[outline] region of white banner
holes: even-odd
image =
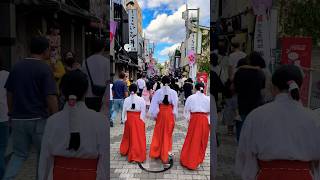
[[[130,9],[129,11],[128,9],[129,23],[129,36],[130,52],[137,52],[138,50],[138,27],[137,25],[138,21],[137,14],[137,10],[135,9]]]
[[[192,51],[196,52],[196,48],[197,50],[197,54],[201,54],[202,36],[202,34],[199,30],[198,41],[198,46],[197,48],[196,42],[197,37],[196,33],[194,33],[190,34],[190,36],[187,42],[188,42],[187,47],[188,47],[187,51],[187,55],[190,51]]]
[[[270,22],[268,19],[267,13],[262,15],[257,15],[256,20],[255,32],[254,41],[254,51],[259,52],[265,60],[267,67],[269,67],[269,64],[271,60],[270,40],[270,36],[269,32],[270,28]]]

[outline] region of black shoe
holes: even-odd
[[[122,124],[124,124],[122,120],[121,123]]]
[[[110,127],[113,127],[113,122],[110,122]]]

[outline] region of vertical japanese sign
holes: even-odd
[[[137,14],[137,10],[135,9],[130,9],[129,11],[128,9],[129,21],[129,36],[130,52],[137,52],[138,50],[138,34],[137,21],[138,23]]]
[[[254,51],[259,52],[265,60],[267,67],[269,66],[271,60],[270,59],[271,52],[270,47],[270,36],[269,32],[270,28],[270,22],[268,19],[268,18],[267,14],[263,14],[261,15],[257,15],[256,20],[255,32],[254,43]]]
[[[311,65],[312,40],[311,38],[305,37],[286,37],[282,39],[282,51],[281,64],[291,64],[295,65],[299,67],[303,70],[304,77],[303,84],[300,90],[301,96],[301,100],[305,107],[309,105],[310,79],[310,71],[304,69],[310,69]]]

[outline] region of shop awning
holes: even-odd
[[[62,11],[68,14],[73,16],[77,16],[83,18],[91,20],[99,21],[99,18],[93,14],[84,9],[77,8],[69,5],[65,3],[61,3],[60,1],[56,0],[14,0],[13,3],[17,5],[29,5],[52,9]]]

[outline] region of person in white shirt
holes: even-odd
[[[102,102],[102,100],[104,93],[98,94],[94,94],[93,87],[92,85],[98,86],[101,88],[107,88],[107,84],[108,80],[110,77],[110,61],[104,56],[103,55],[105,48],[105,41],[101,40],[95,40],[93,44],[92,43],[93,47],[94,54],[89,57],[84,61],[82,66],[83,68],[83,72],[88,75],[88,79],[89,85],[88,91],[86,95],[85,101],[88,108],[92,109],[98,112],[101,110]]]
[[[76,70],[66,75],[62,80],[62,93],[67,97],[67,102],[63,110],[51,116],[47,121],[42,142],[41,150],[38,173],[39,180],[59,180],[66,179],[89,180],[104,180],[108,179],[108,175],[106,172],[109,156],[107,148],[107,133],[109,133],[107,127],[107,122],[104,116],[100,113],[87,108],[84,102],[84,97],[88,87],[88,80],[86,75],[78,70]]]
[[[240,48],[240,43],[235,41],[234,40],[231,44],[232,48],[232,52],[229,56],[228,61],[229,66],[228,70],[229,78],[232,82],[235,72],[236,72],[236,68],[238,64],[239,60],[240,60],[246,57],[247,56],[246,53],[242,52]]]
[[[181,165],[189,169],[193,170],[197,169],[199,165],[204,161],[210,130],[210,97],[204,94],[204,83],[199,83],[195,85],[196,93],[188,97],[185,104],[184,113],[184,117],[189,123],[188,131],[186,137],[184,144],[181,151],[180,161]],[[194,156],[190,156],[191,153]],[[217,118],[217,116],[214,117]]]
[[[143,90],[146,86],[145,75],[141,75],[141,77],[137,80],[136,84],[137,82],[138,90],[138,96],[140,96],[141,98]]]
[[[240,47],[240,43],[235,40],[232,40],[231,44],[232,48],[232,53],[229,55],[228,60],[228,79],[225,83],[231,86],[229,87],[225,87],[230,89],[230,97],[227,97],[225,101],[226,105],[225,106],[223,114],[223,124],[227,125],[228,129],[228,135],[232,136],[234,132],[235,119],[236,120],[238,115],[237,110],[237,98],[233,91],[231,87],[232,87],[233,80],[237,69],[238,62],[242,59],[243,59],[247,56],[245,53],[241,51]]]
[[[9,75],[9,72],[4,70],[1,70],[0,73],[0,178],[1,180],[3,176],[5,171],[5,154],[7,146],[9,134],[9,128],[8,119],[9,121],[8,112],[7,99],[6,94],[6,90],[4,87],[6,82]]]
[[[150,147],[150,151],[149,156],[152,158],[156,159],[160,158],[163,163],[168,163],[169,155],[171,155],[172,145],[172,135],[175,123],[175,118],[178,114],[178,99],[177,92],[173,90],[169,87],[170,79],[167,75],[162,78],[162,83],[164,86],[157,90],[153,96],[149,110],[150,118],[156,120],[156,126],[155,124],[152,140]]]
[[[243,180],[312,180],[320,180],[320,169],[319,165],[320,155],[320,121],[319,117],[309,109],[304,107],[300,101],[299,90],[303,82],[302,75],[299,68],[292,65],[284,65],[276,70],[272,78],[273,88],[273,94],[276,96],[274,101],[258,108],[252,111],[247,117],[241,132],[240,140],[236,158],[236,172],[241,176]]]
[[[137,96],[137,84],[132,84],[129,86],[130,96],[125,99],[123,107],[122,118],[125,124],[124,132],[122,138],[120,146],[120,154],[124,156],[128,156],[128,162],[139,162],[141,163],[145,161],[146,157],[146,135],[145,131],[146,109],[146,105],[144,99],[141,97]]]

